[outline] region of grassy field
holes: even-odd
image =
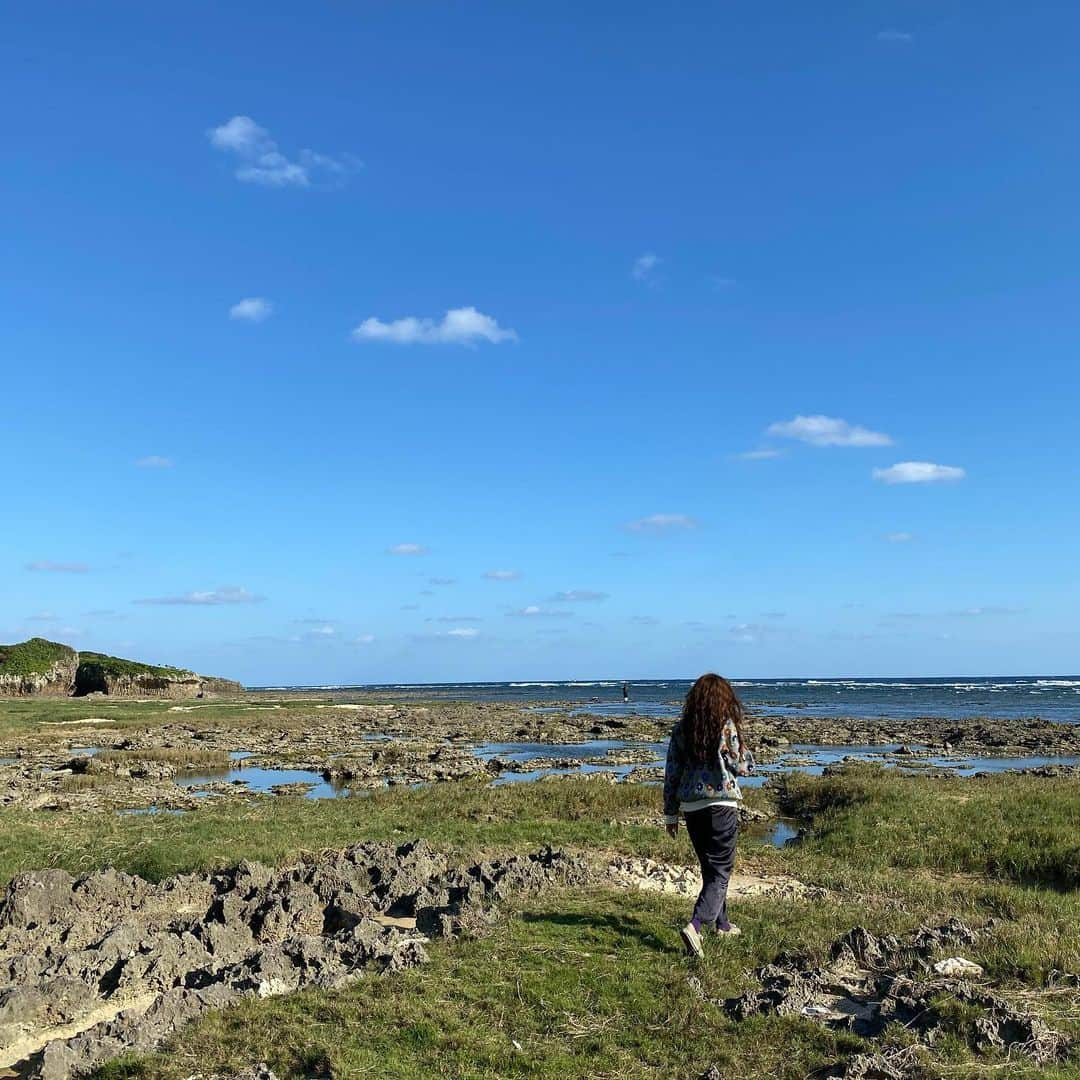
[[[830,889],[826,900],[744,900],[732,911],[745,933],[734,940],[709,940],[706,963],[692,969],[679,953],[677,927],[687,914],[687,902],[653,894],[608,890],[576,891],[515,900],[485,937],[435,944],[430,965],[398,976],[366,979],[348,988],[245,1003],[188,1027],[159,1055],[118,1060],[102,1072],[108,1077],[206,1077],[266,1059],[282,1077],[693,1077],[715,1062],[724,1077],[793,1079],[813,1075],[867,1044],[796,1018],[763,1017],[735,1023],[705,999],[733,996],[752,985],[752,969],[788,948],[822,959],[829,942],[855,925],[898,932],[957,914],[974,925],[994,924],[965,954],[984,966],[1000,991],[1042,1014],[1054,1026],[1080,1039],[1080,997],[1059,975],[1080,970],[1080,783],[1015,776],[963,781],[899,776],[869,766],[822,778],[792,777],[776,795],[785,811],[800,816],[813,831],[801,845],[781,850],[745,839],[738,869],[786,873]],[[26,867],[52,865],[82,872],[109,863],[153,878],[253,858],[280,864],[307,850],[365,839],[419,837],[466,854],[526,850],[547,842],[571,848],[645,854],[670,863],[692,861],[684,834],[672,841],[655,824],[657,789],[576,780],[496,788],[462,782],[323,802],[291,798],[174,816],[0,814],[0,877]],[[958,1007],[955,1034],[935,1045],[927,1076],[1076,1078],[1080,1061],[1038,1068],[1023,1060],[972,1054],[966,1036],[973,1018]]]

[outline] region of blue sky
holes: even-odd
[[[0,345],[5,526],[0,532],[0,641],[39,635],[241,678],[251,684],[690,675],[711,667],[733,675],[1067,673],[1077,665],[1077,335],[1078,9],[1065,3],[612,4],[188,4],[179,9],[104,2],[23,9],[0,43],[5,121]]]

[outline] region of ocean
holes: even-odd
[[[810,679],[753,679],[733,681],[743,702],[750,711],[779,715],[800,713],[819,717],[957,718],[985,716],[1013,719],[1038,716],[1061,723],[1080,723],[1080,677],[1031,677]],[[611,715],[633,713],[661,716],[675,716],[692,680],[634,680],[628,683],[630,701],[623,703],[622,680],[543,681],[486,683],[388,684],[257,688],[269,690],[386,692],[396,697],[588,707],[589,711]]]

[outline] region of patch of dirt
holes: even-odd
[[[663,864],[650,859],[616,855],[607,863],[602,875],[608,882],[617,886],[695,898],[703,885],[698,867]],[[729,885],[728,898],[734,900],[765,896],[772,896],[790,899],[816,899],[826,896],[826,890],[806,884],[786,875],[761,875],[737,873],[732,875]]]
[[[585,883],[590,873],[583,858],[549,850],[466,866],[455,865],[424,841],[397,844],[368,842],[306,858],[295,866],[275,869],[249,862],[212,875],[180,875],[156,885],[109,869],[77,879],[60,870],[32,871],[13,878],[0,902],[0,1066],[20,1065],[20,1075],[54,1080],[83,1073],[126,1050],[148,1050],[189,1019],[247,995],[270,996],[309,986],[336,987],[369,971],[390,972],[425,962],[424,941],[480,928],[489,920],[488,905],[513,893]]]
[[[817,967],[803,955],[783,954],[756,972],[761,988],[718,1003],[735,1020],[762,1013],[799,1016],[873,1040],[880,1039],[888,1024],[899,1023],[919,1036],[916,1047],[858,1055],[830,1074],[853,1080],[917,1080],[928,1075],[920,1048],[929,1048],[946,1031],[967,1039],[974,1052],[992,1051],[1022,1055],[1041,1065],[1062,1059],[1069,1051],[1070,1041],[1031,1012],[1021,1011],[992,991],[974,965],[966,969],[971,975],[963,979],[938,973],[931,962],[934,955],[974,943],[979,933],[955,918],[937,927],[923,926],[902,938],[891,935],[877,936],[858,926],[834,942],[828,963]],[[958,1003],[970,1018],[961,1023],[953,1019]]]

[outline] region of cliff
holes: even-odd
[[[168,666],[153,665],[93,652],[78,653],[69,646],[36,638],[18,644],[0,647],[0,696],[80,696],[95,693],[124,698],[153,698],[180,699],[201,697],[205,694],[242,693],[242,684],[230,680],[200,675],[190,670]]]
[[[241,685],[230,681],[200,675],[190,670],[167,666],[153,665],[92,652],[80,653],[78,667],[75,678],[74,693],[79,696],[91,693],[102,693],[116,697],[158,697],[176,699],[199,697],[208,692],[233,692],[242,690]]]
[[[32,695],[67,696],[72,692],[79,660],[78,653],[69,646],[39,638],[32,638],[27,641],[11,645],[0,645],[0,694],[17,696]]]

